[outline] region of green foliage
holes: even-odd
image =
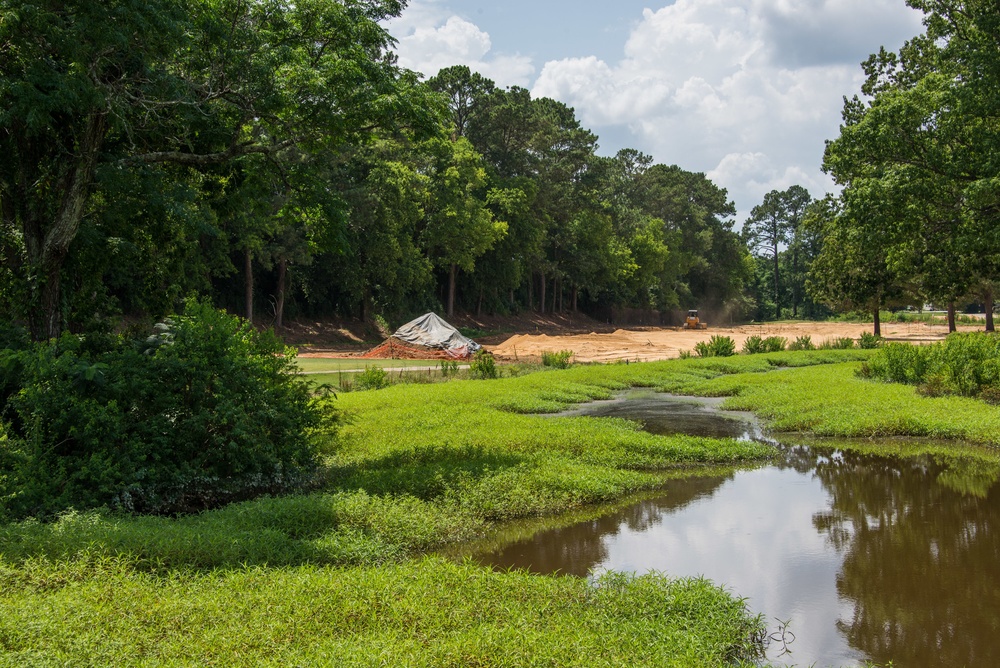
[[[968,397],[984,396],[984,400],[993,400],[996,390],[1000,388],[1000,340],[996,335],[983,333],[957,333],[951,335],[943,342],[926,346],[915,346],[897,343],[885,344],[876,356],[871,358],[860,372],[864,377],[879,379],[889,382],[919,385],[922,393],[928,396],[941,396],[945,394],[955,394]]]
[[[352,386],[352,390],[377,390],[387,388],[391,383],[388,372],[379,366],[366,366],[364,371],[356,374],[353,379]]]
[[[858,341],[858,347],[861,349],[877,349],[882,343],[881,336],[868,332],[862,332]]]
[[[819,349],[830,350],[846,350],[855,348],[855,340],[849,337],[836,337],[836,338],[824,340],[818,347]]]
[[[470,365],[470,377],[481,380],[494,379],[499,378],[499,370],[492,354],[482,349],[475,353]]]
[[[762,343],[763,339],[758,335],[752,335],[745,340],[741,351],[745,354],[756,354],[764,352]]]
[[[699,357],[728,357],[736,354],[736,346],[735,342],[731,337],[719,335],[712,335],[709,341],[698,342],[695,346],[695,351]]]
[[[16,516],[51,514],[72,507],[83,509],[104,506],[139,512],[183,512],[221,505],[230,501],[299,488],[309,481],[316,464],[310,433],[324,426],[323,412],[311,397],[306,381],[294,373],[294,355],[271,335],[258,333],[246,323],[192,300],[181,315],[145,341],[130,341],[121,337],[68,335],[19,353],[18,393],[7,397],[8,440],[2,452],[6,484],[6,513]]]
[[[454,563],[439,557],[386,566],[270,568],[261,566],[196,573],[177,571],[158,578],[134,571],[128,559],[94,559],[71,562],[41,562],[19,570],[0,563],[4,587],[0,633],[7,640],[0,664],[6,667],[46,664],[130,665],[141,659],[160,665],[332,665],[356,668],[381,664],[419,668],[453,665],[474,666],[585,665],[600,668],[619,666],[727,666],[760,659],[764,621],[748,612],[745,601],[702,579],[671,579],[661,574],[610,574],[598,578],[542,577],[524,572],[501,573],[469,563]]]
[[[445,360],[440,363],[440,368],[442,376],[446,378],[448,377],[457,375],[459,368],[458,362],[454,360]]]
[[[809,335],[804,335],[798,337],[788,345],[788,350],[792,351],[807,350],[813,350],[817,347],[813,344]]]
[[[787,345],[787,340],[782,337],[774,336],[763,338],[757,335],[752,335],[745,340],[742,350],[743,354],[753,354],[777,352],[785,350]]]
[[[543,366],[564,369],[570,367],[570,361],[573,355],[573,351],[569,350],[563,350],[558,352],[546,351],[542,351],[542,358]]]

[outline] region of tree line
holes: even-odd
[[[171,312],[184,297],[203,294],[238,314],[283,325],[286,314],[363,317],[436,308],[509,313],[527,309],[547,312],[615,306],[658,309],[741,304],[754,269],[751,254],[733,224],[735,209],[726,192],[699,173],[661,164],[631,148],[610,157],[597,156],[597,139],[566,105],[516,87],[503,88],[462,66],[448,68],[428,80],[397,66],[382,20],[399,14],[405,3],[388,0],[337,0],[222,2],[172,0],[46,3],[0,1],[0,41],[4,52],[0,84],[0,309],[9,320],[26,323],[37,340],[84,329],[120,316],[149,317]]]
[[[428,309],[497,313],[705,308],[749,319],[828,316],[833,310],[856,309],[877,315],[880,308],[931,301],[953,305],[975,297],[991,309],[1000,262],[993,155],[997,154],[998,12],[987,2],[910,1],[927,14],[927,31],[894,53],[883,50],[866,61],[864,96],[846,100],[840,136],[828,143],[823,165],[843,190],[816,201],[802,186],[771,191],[737,231],[729,195],[705,176],[625,148],[612,157],[598,155],[598,139],[564,103],[497,84],[463,66],[448,67],[429,79],[398,66],[383,22],[404,9],[399,0],[170,0],[48,3],[0,1],[0,315],[28,326],[36,341],[128,318],[147,319],[174,311],[185,297],[203,296],[254,321],[281,326],[289,316],[403,316]]]

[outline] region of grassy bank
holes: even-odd
[[[238,665],[723,665],[735,658],[752,659],[760,623],[734,597],[704,582],[616,576],[595,588],[578,579],[495,572],[420,556],[428,551],[472,541],[509,525],[613,500],[658,485],[684,467],[709,466],[715,471],[768,456],[766,446],[729,440],[652,436],[626,420],[539,416],[631,387],[730,397],[726,405],[761,412],[779,427],[848,435],[912,433],[993,442],[1000,430],[1000,410],[970,399],[918,397],[912,388],[857,379],[853,370],[868,351],[817,351],[624,365],[582,366],[492,381],[457,381],[345,394],[337,401],[344,419],[339,441],[325,444],[326,472],[322,487],[311,495],[259,500],[180,519],[114,517],[99,513],[70,514],[53,523],[24,522],[0,528],[0,665],[110,664],[137,665],[228,663]]]

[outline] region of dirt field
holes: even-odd
[[[620,360],[646,361],[675,358],[684,350],[693,350],[695,344],[717,334],[733,338],[739,350],[747,338],[754,335],[763,337],[780,336],[791,341],[800,336],[809,335],[813,343],[817,345],[828,339],[844,337],[858,338],[862,332],[874,331],[871,323],[796,322],[792,323],[770,323],[729,327],[710,327],[706,330],[660,329],[645,328],[625,330],[619,329],[610,333],[571,334],[567,335],[533,334],[516,335],[497,345],[485,347],[502,361],[538,360],[545,351],[572,350],[576,362],[606,362]],[[926,343],[943,339],[947,334],[947,327],[943,324],[928,325],[923,323],[882,323],[882,336],[887,340]],[[973,331],[981,328],[973,326],[959,326],[959,331]]]

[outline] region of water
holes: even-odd
[[[543,533],[477,558],[500,569],[515,567],[545,573],[559,572],[582,576],[607,570],[644,572],[655,569],[673,576],[705,576],[747,599],[750,608],[765,615],[772,630],[786,620],[795,638],[784,655],[780,642],[769,647],[769,660],[780,665],[857,665],[867,660],[904,666],[1000,666],[1000,495],[997,484],[1000,467],[974,457],[952,456],[887,457],[847,450],[778,444],[779,460],[774,464],[721,477],[697,477],[670,483],[659,498],[648,498],[598,519]],[[638,398],[636,414],[628,411],[629,401],[599,402],[576,413],[639,418],[647,429],[665,431],[664,423],[700,421],[708,432],[749,438],[758,429],[752,422],[715,416],[706,404],[666,404],[661,397]],[[648,415],[658,402],[663,410],[660,416]]]

